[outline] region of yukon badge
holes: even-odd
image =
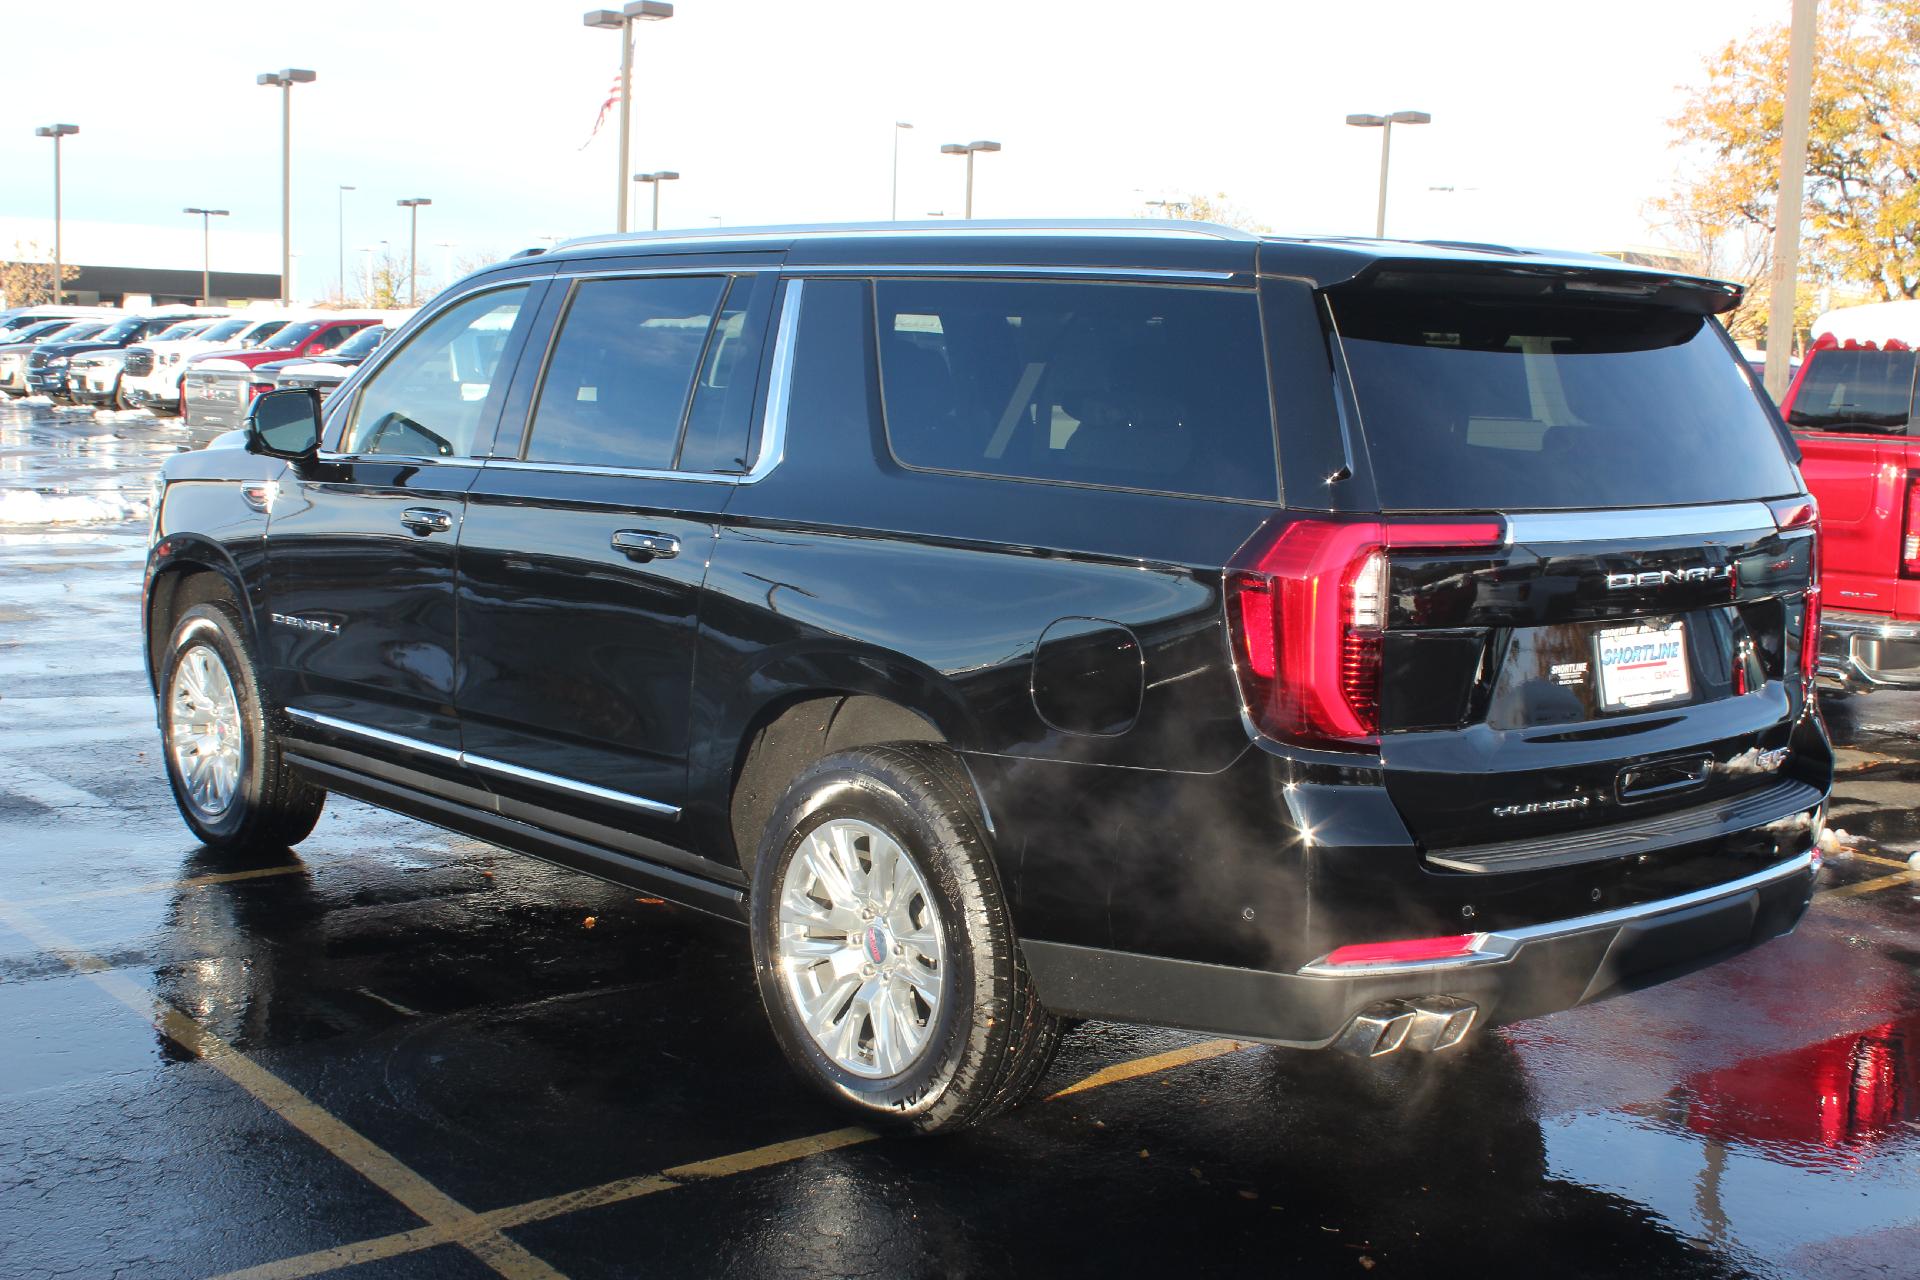
[[[1657,587],[1683,583],[1697,583],[1732,580],[1735,566],[1729,565],[1631,573],[1607,573],[1605,587],[1609,590],[1620,590],[1641,587]]]
[[[1492,817],[1503,818],[1585,809],[1591,805],[1593,797],[1583,795],[1570,798],[1497,806],[1492,809]]]

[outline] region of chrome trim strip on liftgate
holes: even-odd
[[[289,707],[286,714],[296,720],[426,755],[463,766],[637,809],[656,816],[678,818],[679,807],[638,796],[455,750],[326,715]]]
[[[1403,973],[1422,973],[1510,960],[1526,943],[1656,919],[1660,916],[1770,886],[1811,869],[1814,855],[1809,851],[1742,878],[1671,897],[1572,918],[1477,935],[1468,954],[1430,959],[1369,964],[1329,965],[1323,956],[1300,969],[1301,975],[1317,977],[1353,977]]]
[[[1649,540],[1659,538],[1692,537],[1708,539],[1777,529],[1772,509],[1760,501],[1688,507],[1619,509],[1584,511],[1519,513],[1507,515],[1508,542],[1514,544]]]

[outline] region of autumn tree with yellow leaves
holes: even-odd
[[[1800,276],[1804,282],[1853,286],[1881,300],[1920,297],[1920,0],[1821,0],[1813,75]],[[1676,190],[1654,205],[1679,237],[1727,273],[1761,285],[1734,324],[1764,330],[1766,255],[1774,227],[1787,75],[1788,32],[1785,24],[1756,30],[1707,60],[1705,81],[1690,90],[1684,110],[1671,121],[1679,145],[1697,159]]]

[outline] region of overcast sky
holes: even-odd
[[[915,124],[899,137],[901,217],[961,213],[964,160],[938,154],[939,143],[994,138],[1006,150],[977,159],[976,216],[1133,216],[1145,200],[1216,191],[1278,231],[1371,232],[1380,134],[1344,126],[1346,113],[1426,109],[1433,124],[1395,129],[1389,233],[1591,248],[1652,241],[1644,210],[1679,163],[1667,123],[1707,55],[1758,24],[1786,19],[1788,0],[1290,3],[841,0],[676,0],[676,16],[637,31],[634,169],[682,172],[663,192],[663,227],[886,217],[894,120]],[[0,236],[50,239],[51,147],[32,128],[60,120],[82,128],[65,146],[65,216],[104,247],[153,227],[142,255],[198,266],[198,226],[182,206],[225,207],[215,265],[275,270],[279,208],[279,90],[254,85],[255,73],[292,65],[316,69],[319,81],[294,89],[294,244],[302,293],[320,293],[334,278],[337,184],[347,183],[346,247],[407,239],[401,196],[431,197],[421,219],[422,261],[510,252],[546,237],[608,230],[613,223],[613,121],[582,149],[618,63],[618,36],[582,27],[583,0],[387,0],[8,3],[0,6]]]

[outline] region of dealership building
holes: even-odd
[[[68,220],[62,226],[62,256],[65,267],[79,271],[64,282],[61,301],[73,305],[142,306],[187,303],[239,305],[280,298],[278,234],[229,230],[215,220],[205,247],[205,264],[209,267],[207,297],[202,297],[203,244],[199,219],[183,219],[178,228]],[[0,260],[47,264],[51,263],[51,219],[0,217]],[[297,257],[294,270],[295,297],[301,281]]]

